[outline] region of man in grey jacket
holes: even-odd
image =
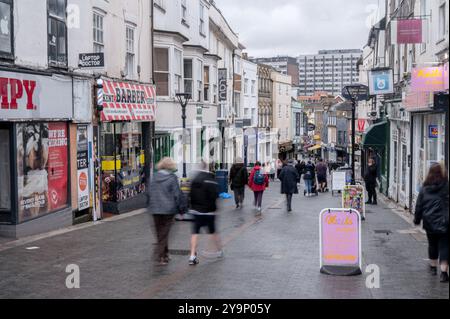
[[[155,252],[155,256],[159,265],[167,265],[169,261],[169,253],[168,242],[170,230],[174,220],[174,216],[180,213],[184,214],[187,209],[187,203],[185,197],[180,188],[178,178],[175,174],[176,168],[176,164],[171,158],[164,158],[158,163],[157,168],[158,172],[154,176],[149,189],[149,212],[153,215],[156,231],[158,244]]]

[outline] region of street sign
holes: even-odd
[[[342,95],[345,99],[350,100],[357,102],[360,101],[365,101],[369,99],[369,87],[365,85],[359,84],[355,84],[353,85],[345,86],[342,91]]]
[[[83,54],[79,54],[79,67],[82,68],[103,68],[105,65],[104,53],[81,53]]]
[[[320,272],[324,274],[339,276],[348,276],[361,275],[362,262],[361,243],[361,217],[358,211],[351,209],[335,208],[323,209],[320,215]]]

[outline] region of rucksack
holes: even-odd
[[[264,185],[265,181],[265,176],[261,173],[261,169],[256,171],[255,170],[254,179],[254,184],[259,185]]]

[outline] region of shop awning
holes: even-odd
[[[322,148],[321,145],[316,145],[314,146],[309,148],[308,151],[314,151]]]
[[[155,121],[156,117],[156,89],[154,85],[142,84],[137,84],[122,82],[118,82],[107,80],[103,80],[103,110],[101,113],[101,120],[105,122],[114,121]]]
[[[385,147],[387,142],[387,125],[388,125],[387,121],[383,121],[385,122],[378,123],[373,125],[364,136],[362,140],[362,143],[363,147],[374,147],[376,148]]]

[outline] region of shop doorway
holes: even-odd
[[[1,187],[0,198],[0,223],[12,223],[12,206],[11,177],[12,164],[11,147],[11,133],[9,125],[3,124],[0,123],[0,183]]]

